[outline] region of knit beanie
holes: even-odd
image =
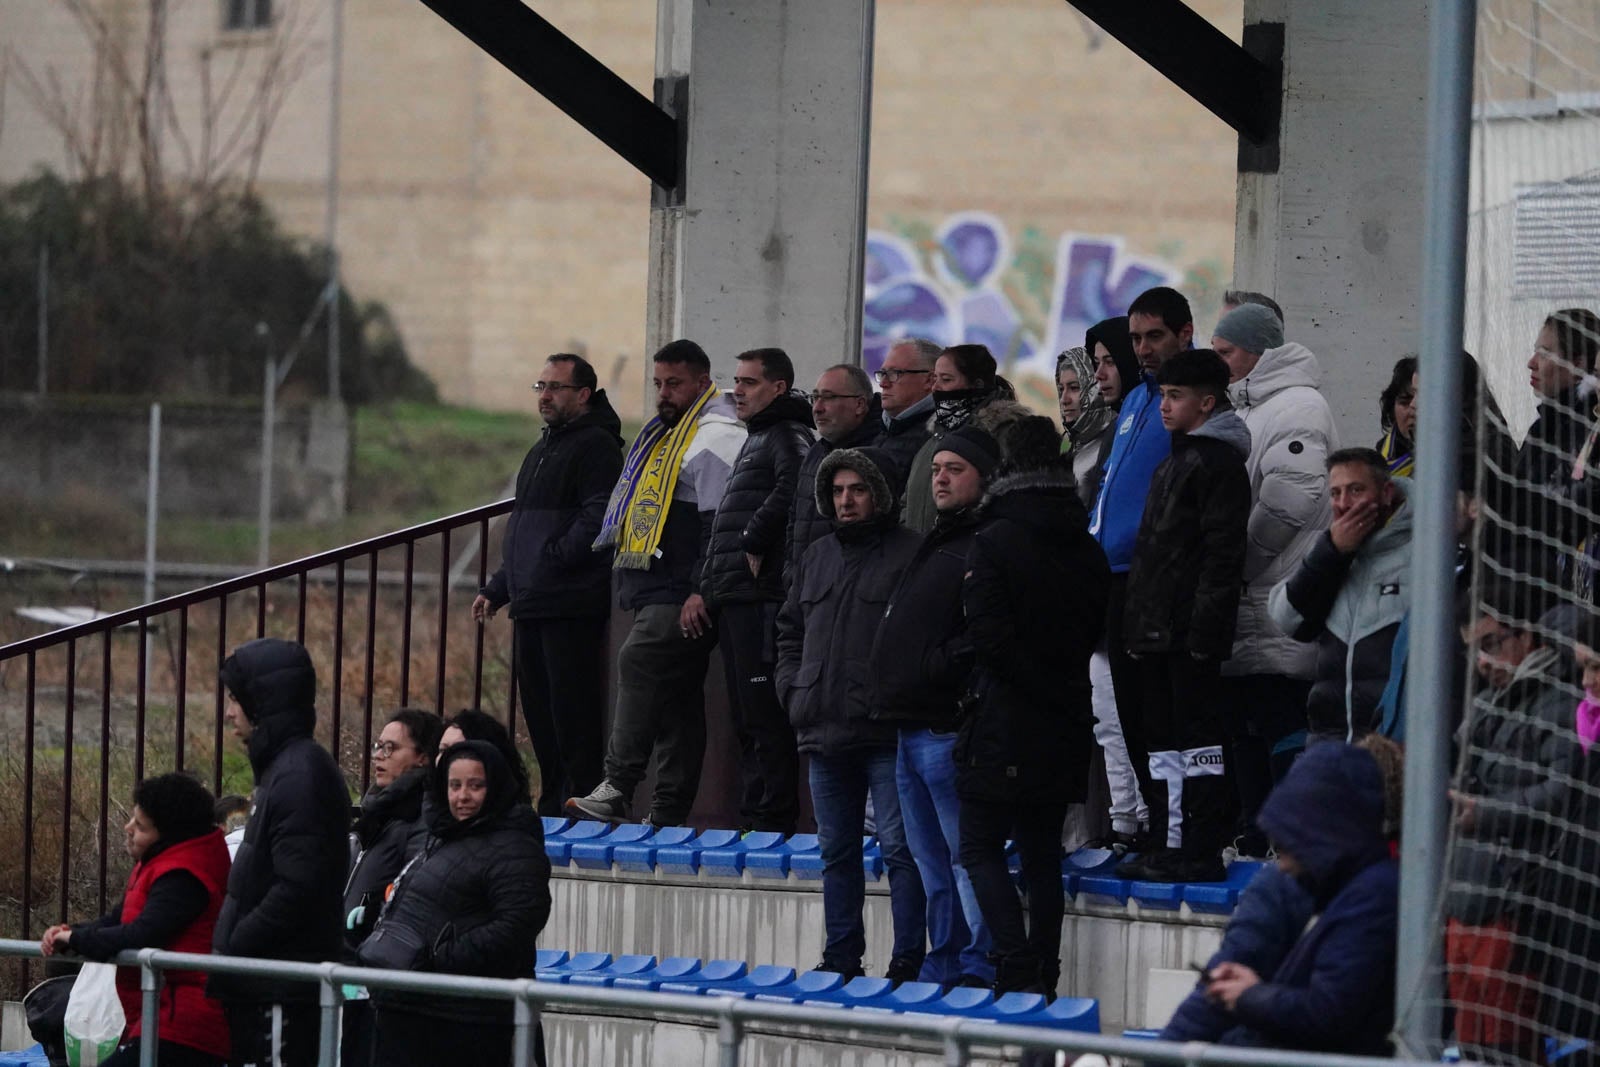
[[[1256,355],[1284,345],[1283,324],[1270,308],[1254,304],[1242,304],[1222,316],[1213,331],[1213,335]]]
[[[948,433],[938,440],[934,454],[943,451],[953,452],[969,462],[985,479],[991,475],[999,463],[1000,451],[997,441],[987,432],[969,424]]]

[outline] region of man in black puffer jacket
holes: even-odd
[[[334,759],[315,739],[315,670],[303,645],[267,637],[243,644],[223,662],[219,679],[230,697],[226,715],[236,737],[245,742],[255,779],[252,811],[229,875],[226,896],[215,926],[213,945],[216,954],[308,962],[338,960],[342,940],[341,892],[348,864],[349,793]],[[232,1033],[232,1064],[271,1064],[274,1046],[284,1067],[316,1063],[319,1025],[317,990],[312,984],[213,974],[207,992],[223,1002]],[[273,1004],[283,1004],[279,1032],[274,1034]]]
[[[887,977],[902,982],[916,979],[924,957],[925,906],[920,879],[906,842],[895,778],[897,732],[893,725],[870,719],[872,683],[876,670],[871,651],[877,626],[901,572],[915,551],[920,538],[897,525],[892,463],[880,449],[837,449],[822,462],[814,492],[819,510],[836,521],[836,531],[814,543],[794,568],[789,593],[779,618],[777,683],[802,751],[810,755],[810,782],[823,864],[825,947],[819,968],[852,977],[862,974],[864,877],[860,856],[867,798],[870,793],[889,882],[894,939]]]
[[[881,431],[881,408],[878,394],[873,391],[871,381],[861,368],[852,364],[836,364],[822,373],[811,396],[812,414],[819,436],[806,453],[800,469],[790,514],[786,559],[786,578],[811,544],[834,530],[834,523],[818,511],[814,492],[810,491],[823,459],[835,449],[865,447],[872,444]]]
[[[810,407],[792,392],[794,367],[782,349],[766,348],[744,352],[737,359],[733,395],[736,413],[748,432],[729,477],[714,519],[700,588],[720,635],[730,708],[741,751],[742,788],[740,810],[743,828],[792,834],[798,814],[798,759],[793,734],[772,684],[776,614],[783,600],[787,525],[802,459],[812,440]]]
[[[541,772],[540,813],[559,817],[564,796],[588,794],[602,780],[604,679],[609,618],[611,552],[591,550],[622,465],[620,422],[588,361],[571,353],[550,356],[534,386],[545,431],[527,454],[517,478],[515,504],[505,529],[502,564],[472,603],[473,618],[481,624],[507,603],[514,628],[515,667],[525,721]]]
[[[899,726],[896,776],[908,845],[919,869],[927,901],[929,950],[918,980],[942,984],[993,984],[994,968],[988,958],[989,938],[968,874],[959,862],[959,806],[953,755],[961,703],[974,662],[962,602],[962,588],[984,488],[999,461],[999,446],[988,433],[968,424],[944,436],[933,458],[932,491],[938,517],[910,562],[885,609],[871,654],[877,669],[872,717]]]
[[[1009,426],[1001,435],[1002,461],[982,506],[982,524],[974,536],[963,592],[968,635],[977,657],[971,709],[962,721],[955,750],[960,816],[960,861],[967,870],[991,936],[996,992],[1030,991],[1053,995],[1059,978],[1059,951],[1064,908],[1061,835],[1068,804],[1084,799],[1093,738],[1089,661],[1102,636],[1111,579],[1105,553],[1087,530],[1087,517],[1067,460],[1060,458],[1058,433],[1049,419],[1033,416]],[[1005,844],[1015,834],[1029,906],[1026,920],[1006,862]]]

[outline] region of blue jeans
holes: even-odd
[[[862,749],[827,755],[812,753],[809,778],[823,867],[822,881],[825,928],[824,966],[843,973],[859,972],[865,949],[864,906],[865,880],[862,855],[866,800],[870,791],[876,816],[879,843],[889,882],[893,937],[892,959],[920,966],[926,949],[923,888],[906,841],[895,777],[896,753],[895,749]]]
[[[951,985],[965,975],[979,978],[992,985],[995,967],[988,957],[991,942],[967,870],[959,864],[959,803],[955,788],[956,769],[953,755],[956,733],[940,734],[921,729],[901,731],[897,756],[896,777],[907,844],[919,871],[927,903],[926,917],[929,947],[919,978],[923,981]]]

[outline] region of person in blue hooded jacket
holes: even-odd
[[[1278,849],[1278,866],[1308,891],[1318,920],[1303,932],[1268,981],[1242,958],[1215,964],[1204,977],[1206,1000],[1232,1016],[1233,1026],[1221,1035],[1220,1043],[1387,1056],[1392,1026],[1398,902],[1398,866],[1384,833],[1385,779],[1373,755],[1361,747],[1337,742],[1314,744],[1270,794],[1257,819]]]
[[[1123,612],[1133,552],[1153,474],[1171,452],[1171,436],[1160,420],[1160,393],[1154,378],[1160,367],[1177,353],[1191,347],[1194,328],[1189,302],[1176,290],[1160,286],[1143,292],[1130,306],[1126,325],[1141,379],[1122,382],[1123,398],[1088,529],[1105,551],[1112,575],[1106,630],[1112,682],[1128,755],[1143,797],[1150,797],[1151,785],[1147,746],[1136,713],[1140,696],[1139,670],[1116,635],[1123,633]]]

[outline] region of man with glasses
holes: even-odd
[[[474,619],[481,625],[507,604],[514,629],[514,660],[523,713],[541,773],[540,814],[559,817],[564,797],[586,794],[601,783],[603,700],[610,583],[609,554],[591,549],[622,466],[620,422],[590,364],[579,355],[550,355],[533,387],[546,429],[527,454],[517,477],[514,508],[506,523],[501,565],[471,604]]]
[[[859,366],[841,363],[827,368],[819,377],[811,396],[811,412],[818,434],[801,463],[789,517],[785,567],[785,578],[791,572],[794,564],[815,541],[832,532],[833,523],[818,511],[814,490],[817,472],[824,458],[836,449],[865,447],[873,443],[881,429],[879,396],[873,391],[871,380]]]
[[[594,543],[596,548],[614,552],[613,568],[618,606],[633,613],[633,625],[618,652],[616,702],[602,781],[586,795],[575,795],[566,803],[569,811],[582,817],[619,822],[629,820],[633,793],[653,763],[657,779],[646,824],[679,825],[687,819],[698,790],[705,748],[704,678],[717,633],[702,595],[702,577],[715,514],[746,436],[732,401],[712,383],[708,356],[693,340],[674,340],[658,351],[653,358],[657,410],[630,447]]]
[[[929,419],[933,411],[934,366],[942,350],[939,345],[924,339],[907,339],[895,343],[890,349],[876,377],[881,389],[882,427],[874,444],[892,457],[898,470],[897,492],[903,494],[917,455],[930,436]],[[918,476],[927,475],[924,469]]]

